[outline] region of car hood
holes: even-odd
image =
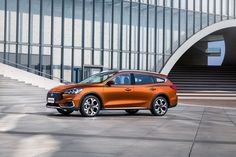
[[[63,92],[68,89],[75,88],[79,88],[94,87],[100,87],[104,85],[102,84],[69,84],[65,85],[62,85],[55,87],[48,91],[51,92]]]

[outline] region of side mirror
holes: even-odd
[[[110,87],[111,86],[115,84],[115,81],[113,80],[111,80],[107,82],[106,85]]]

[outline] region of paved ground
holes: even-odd
[[[0,157],[18,156],[56,156],[54,157],[63,156],[100,157],[133,157],[144,157],[159,156],[178,157],[205,157],[234,157],[236,153],[236,110],[217,108],[190,106],[181,105],[170,110],[166,116],[162,117],[154,117],[147,111],[143,111],[134,116],[129,116],[123,111],[103,111],[100,116],[93,118],[83,118],[77,112],[68,117],[59,115],[56,111],[44,108],[42,101],[37,103],[27,104],[16,105],[18,104],[5,105],[0,103]]]

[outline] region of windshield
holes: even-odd
[[[111,71],[113,72],[104,72],[97,74],[91,76],[80,82],[80,84],[96,83],[100,83],[111,77],[112,75],[116,73],[116,71]]]

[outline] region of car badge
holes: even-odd
[[[52,92],[50,96],[53,96],[53,94]]]

